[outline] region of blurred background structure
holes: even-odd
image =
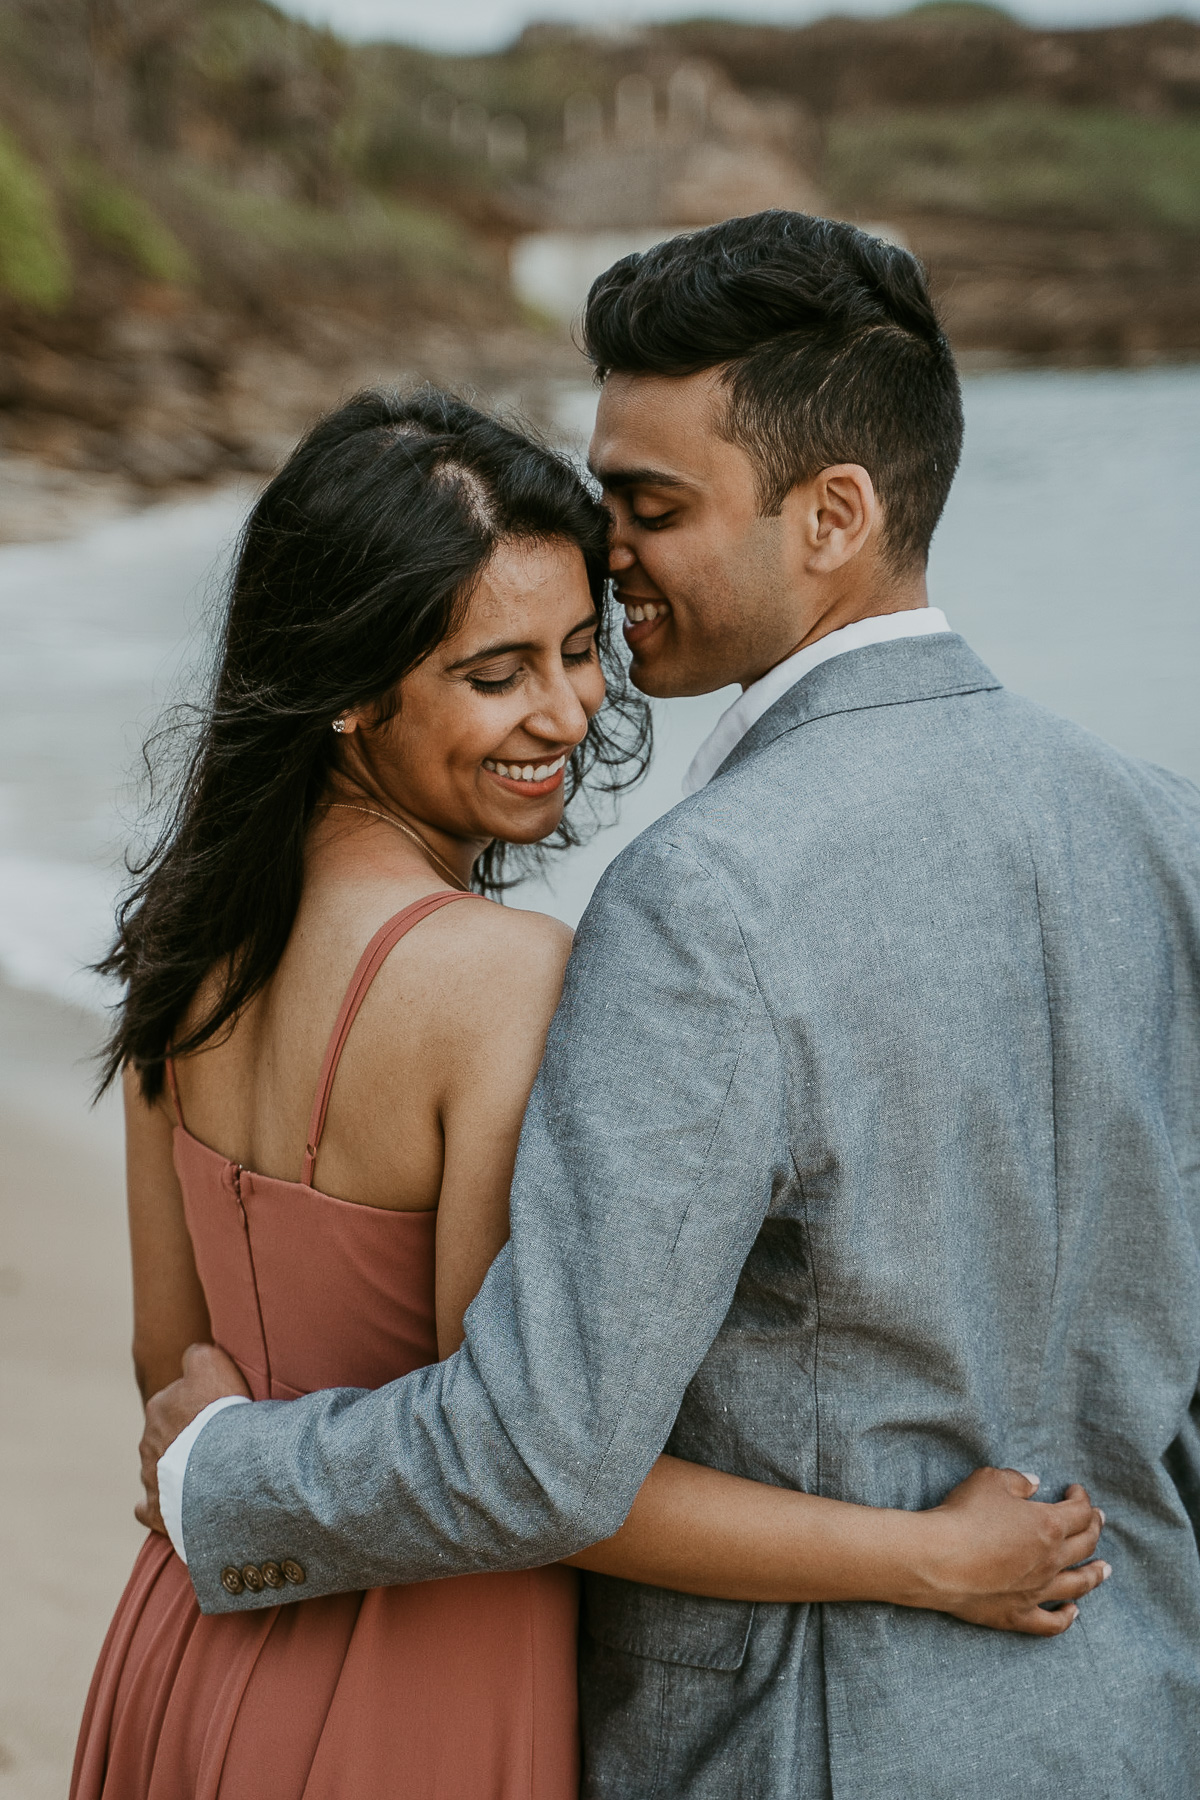
[[[130,1368],[118,1115],[110,1102],[89,1113],[86,1094],[104,998],[79,970],[102,947],[138,802],[138,748],[160,705],[201,681],[224,572],[246,505],[307,422],[358,382],[434,379],[523,412],[572,450],[586,441],[595,397],[569,328],[591,278],[617,256],[693,226],[775,204],[825,211],[909,245],[926,261],[967,380],[967,455],[933,553],[931,595],[1006,681],[1122,745],[1200,780],[1200,603],[1193,546],[1200,465],[1200,19],[1120,19],[1121,0],[1060,0],[1057,23],[1026,23],[988,4],[935,2],[900,12],[822,18],[784,0],[714,0],[723,18],[682,19],[683,0],[630,0],[641,21],[621,25],[619,0],[547,0],[548,25],[527,0],[464,0],[443,16],[406,0],[178,0],[0,0],[0,1594],[0,1800],[49,1800],[65,1793],[76,1722],[98,1643],[135,1551],[137,1404]],[[633,833],[676,801],[682,769],[729,694],[656,707],[656,768],[611,829],[516,901],[577,918],[602,867]]]

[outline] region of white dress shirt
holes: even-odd
[[[689,796],[705,786],[738,742],[775,701],[818,664],[853,649],[888,640],[947,632],[950,628],[941,609],[925,607],[866,618],[835,631],[788,657],[755,682],[727,709],[698,750],[683,780],[684,793]],[[226,1405],[245,1403],[245,1396],[228,1396],[209,1404],[173,1442],[158,1463],[159,1506],[168,1534],[177,1553],[186,1564],[182,1517],[184,1479],[191,1448],[208,1421]]]
[[[727,709],[697,751],[683,779],[683,793],[690,796],[705,786],[740,740],[760,718],[793,685],[821,663],[850,650],[894,639],[944,633],[951,630],[943,613],[939,608],[924,607],[865,618],[835,631],[785,658],[751,686]]]
[[[157,1467],[160,1511],[170,1540],[178,1556],[186,1564],[187,1560],[182,1527],[182,1513],[184,1478],[191,1449],[198,1436],[210,1419],[227,1406],[249,1403],[245,1395],[232,1395],[219,1398],[205,1407],[177,1437],[159,1460]]]

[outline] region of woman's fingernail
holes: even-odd
[[[1105,1562],[1101,1566],[1101,1580],[1106,1581],[1112,1574],[1112,1567]]]
[[[1036,1489],[1040,1487],[1040,1478],[1035,1474],[1021,1470],[1021,1472],[1025,1479]]]
[[[1102,1509],[1096,1508],[1102,1526],[1106,1521],[1106,1515]]]

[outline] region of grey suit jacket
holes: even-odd
[[[989,1800],[995,1795],[1181,1800],[1200,1794],[1200,1559],[1193,1527],[1200,1463],[1200,793],[1004,691],[959,637],[937,636],[867,646],[820,665],[762,717],[709,786],[654,825],[610,867],[584,919],[521,1140],[509,1241],[468,1315],[467,1342],[457,1356],[372,1394],[345,1391],[224,1410],[198,1438],[185,1483],[184,1529],[200,1604],[214,1612],[278,1603],[276,1594],[230,1598],[219,1585],[222,1566],[292,1555],[308,1569],[303,1595],[550,1561],[613,1532],[660,1448],[761,1479],[879,1506],[926,1507],[984,1461],[1037,1470],[1050,1497],[1078,1478],[1106,1510],[1113,1577],[1061,1640],[1029,1640],[889,1606],[749,1607],[588,1577],[582,1669],[588,1793],[609,1800],[789,1800],[812,1791],[847,1800]]]

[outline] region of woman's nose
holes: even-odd
[[[590,716],[564,668],[544,689],[539,707],[526,718],[525,725],[531,734],[557,744],[580,742],[586,733]]]
[[[634,566],[636,559],[635,555],[631,547],[614,534],[610,544],[609,561],[610,571],[615,574],[629,569]]]

